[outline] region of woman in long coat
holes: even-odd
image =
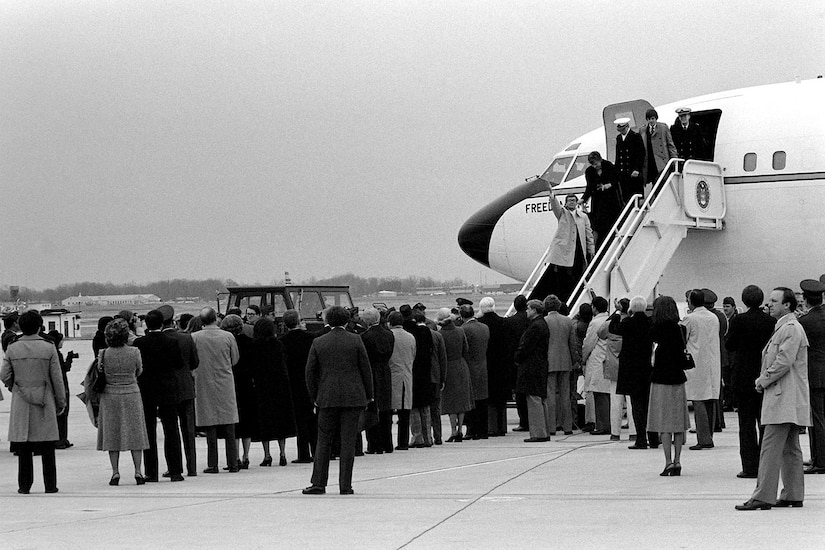
[[[37,335],[42,323],[42,317],[35,311],[27,311],[21,315],[18,323],[24,335],[7,346],[0,372],[0,379],[12,394],[8,436],[12,450],[18,454],[18,493],[28,494],[33,482],[33,453],[41,454],[46,494],[58,492],[56,485],[55,444],[58,438],[57,413],[66,406],[62,376],[56,349],[53,343]]]
[[[297,430],[287,367],[284,360],[283,347],[276,337],[276,330],[274,322],[265,317],[256,322],[253,329],[253,358],[251,369],[256,400],[259,431],[255,440],[262,443],[265,456],[261,466],[270,466],[272,462],[270,451],[270,440],[277,440],[280,448],[279,466],[287,466],[285,450],[286,438],[295,437]]]
[[[622,346],[619,356],[619,368],[616,393],[629,396],[632,404],[632,415],[636,430],[636,443],[630,446],[631,449],[645,449],[649,446],[656,449],[659,445],[658,432],[650,432],[646,436],[650,379],[652,368],[651,360],[653,344],[650,333],[652,322],[645,312],[648,303],[642,296],[636,296],[631,300],[629,310],[631,315],[622,320],[617,317],[612,318],[608,328],[610,332],[622,336]]]
[[[145,484],[145,479],[141,473],[142,451],[149,448],[143,405],[136,378],[143,372],[140,350],[127,344],[130,334],[129,325],[122,319],[114,319],[106,327],[104,333],[108,347],[99,351],[97,368],[102,369],[106,376],[107,384],[100,398],[97,445],[98,450],[108,451],[112,470],[110,485],[118,485],[120,479],[119,468],[120,451],[130,451],[135,471],[135,480],[138,485]]]
[[[607,160],[603,160],[598,152],[594,151],[588,155],[589,167],[585,170],[586,188],[580,201],[585,202],[590,198],[591,202],[589,217],[594,235],[596,250],[600,246],[620,214],[624,205],[618,180],[618,176],[614,165]]]
[[[221,328],[234,335],[238,348],[239,360],[232,368],[239,419],[235,426],[235,436],[243,453],[238,462],[238,467],[242,469],[249,469],[249,452],[252,440],[258,437],[259,431],[259,421],[256,397],[252,374],[253,350],[253,339],[245,334],[243,328],[244,324],[241,317],[234,314],[229,314],[221,322]]]
[[[444,340],[447,358],[447,374],[441,398],[441,413],[449,415],[451,427],[451,437],[446,440],[449,442],[461,442],[463,438],[463,430],[464,414],[474,408],[473,394],[467,358],[469,354],[469,348],[466,336],[460,327],[455,326],[450,310],[442,307],[437,313],[437,321],[440,327],[440,333]]]

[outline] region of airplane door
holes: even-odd
[[[607,160],[615,163],[616,130],[614,122],[616,119],[624,117],[630,118],[630,128],[637,131],[646,124],[645,114],[647,110],[653,108],[648,101],[639,99],[631,101],[608,105],[603,111],[603,119],[606,137]]]

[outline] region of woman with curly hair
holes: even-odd
[[[112,475],[109,485],[118,485],[120,480],[119,465],[120,451],[131,451],[136,483],[141,486],[146,480],[141,473],[142,451],[149,448],[148,440],[140,391],[137,382],[137,378],[143,370],[140,352],[137,348],[126,345],[130,336],[129,326],[124,319],[118,318],[109,322],[104,329],[105,340],[108,347],[100,350],[98,357],[98,369],[105,373],[107,384],[100,396],[100,409],[98,423],[97,450],[108,451],[112,469]]]

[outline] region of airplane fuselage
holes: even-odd
[[[825,271],[825,248],[818,242],[825,237],[825,117],[820,105],[825,93],[825,80],[819,79],[742,89],[680,101],[657,108],[661,120],[669,123],[676,107],[688,106],[695,112],[717,112],[718,119],[713,160],[723,168],[727,209],[722,232],[689,231],[665,270],[656,292],[680,299],[689,288],[711,288],[721,297],[732,296],[738,299],[744,286],[755,283],[766,291],[776,286],[797,287],[800,279],[817,278]],[[473,215],[462,227],[458,241],[467,254],[496,271],[524,282],[549,244],[556,228],[556,220],[548,206],[548,192],[534,182],[520,185]],[[555,193],[559,198],[568,193],[582,194],[585,186],[586,155],[592,150],[607,156],[606,139],[615,139],[615,132],[607,138],[602,127],[573,140],[553,161],[541,178],[556,183]]]

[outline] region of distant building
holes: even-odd
[[[81,338],[80,315],[78,312],[71,312],[65,309],[42,309],[40,312],[43,322],[46,331],[56,330],[62,333],[65,338]]]
[[[161,299],[157,296],[153,294],[132,294],[128,295],[94,295],[84,296],[80,295],[64,299],[60,302],[64,307],[91,306],[108,306],[115,305],[119,306],[126,305],[142,305],[147,304],[160,303]]]
[[[394,297],[398,295],[397,291],[382,290],[377,293],[378,296],[387,297]]]

